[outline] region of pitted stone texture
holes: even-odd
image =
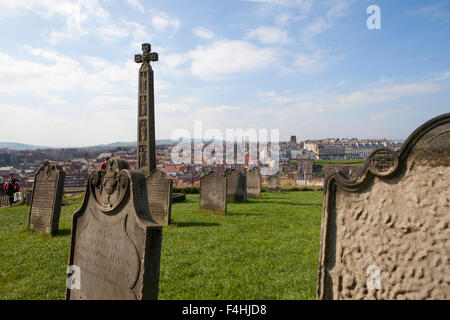
[[[407,141],[400,152],[399,170],[390,177],[383,177],[388,167],[377,165],[380,170],[378,177],[367,173],[374,162],[368,159],[369,164],[364,177],[358,181],[359,185],[351,185],[335,175],[328,179],[326,193],[324,199],[318,286],[318,299],[450,299],[450,212],[449,203],[450,193],[449,183],[450,169],[448,165],[450,144],[450,131],[449,116],[436,119],[437,125],[429,131],[418,130]],[[367,284],[375,276],[373,266],[379,270],[379,288]]]
[[[227,186],[227,200],[231,201],[244,202],[247,200],[247,188],[246,175],[241,173],[236,169],[232,169],[226,172]]]
[[[81,208],[73,216],[72,234],[69,266],[76,266],[80,268],[80,287],[67,288],[66,299],[85,300],[100,300],[157,299],[158,291],[162,229],[152,218],[149,212],[145,177],[141,172],[130,172],[127,161],[112,159],[106,163],[106,170],[97,170],[90,175],[86,192]]]
[[[261,198],[261,187],[262,185],[261,176],[258,170],[259,169],[254,168],[246,172],[247,195],[248,198]]]
[[[268,182],[268,188],[269,192],[281,192],[281,188],[280,177],[276,175],[272,175],[274,176],[270,176],[267,178]]]
[[[165,173],[158,169],[154,169],[150,175],[146,176],[149,206],[150,212],[154,220],[159,224],[163,226],[168,226],[171,218],[172,190],[173,180],[167,177]]]
[[[64,191],[64,187],[65,173],[60,165],[53,161],[46,161],[41,166],[35,176],[33,190],[31,194],[28,228],[34,230],[39,233],[48,233],[53,235],[57,233],[58,230],[62,199]]]
[[[226,177],[221,176],[218,172],[214,171],[210,171],[209,173],[201,177],[200,182],[200,201],[199,203],[200,211],[205,211],[216,212],[226,216],[227,210],[227,181]]]

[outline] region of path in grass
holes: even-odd
[[[273,193],[263,193],[263,198],[242,204],[228,203],[228,216],[224,217],[210,213],[198,212],[198,195],[187,195],[186,202],[174,204],[172,208],[173,223],[163,230],[159,299],[315,299],[315,294],[320,227],[322,192],[284,192],[279,194]],[[0,209],[0,299],[64,299],[72,213],[80,206],[81,198],[72,204],[62,207],[59,236],[53,237],[35,234],[26,230],[29,207],[25,206],[4,209]]]

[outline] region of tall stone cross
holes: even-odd
[[[151,45],[145,42],[142,46],[142,54],[135,55],[135,63],[142,63],[139,72],[138,106],[137,147],[137,167],[140,171],[149,172],[156,168],[156,157],[155,134],[154,101],[154,75],[149,61],[158,61],[158,54],[154,52],[151,52]]]

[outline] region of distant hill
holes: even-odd
[[[15,150],[19,151],[26,150],[49,149],[60,149],[60,148],[44,146],[31,145],[19,143],[9,142],[0,142],[0,150],[3,149]],[[98,145],[94,146],[87,146],[83,148],[107,148],[112,147],[110,148],[119,147],[135,147],[137,143],[135,142],[114,142],[114,143]],[[176,144],[176,142],[173,142],[169,139],[156,139],[156,145],[171,144]],[[72,147],[64,147],[64,149],[68,149]]]
[[[113,142],[115,143],[105,144],[87,147],[90,148],[109,147],[135,147],[137,143],[138,142]],[[169,139],[157,139],[156,141],[156,145],[163,145],[172,144],[176,144],[176,142],[173,142]]]
[[[29,150],[44,149],[48,149],[51,147],[41,146],[31,145],[19,143],[9,142],[0,142],[0,149],[20,150]]]

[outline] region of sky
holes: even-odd
[[[0,0],[0,141],[59,147],[78,147],[124,141],[136,141],[138,65],[134,61],[134,54],[141,53],[141,43],[148,42],[159,55],[159,61],[152,64],[155,75],[156,139],[170,139],[176,130],[185,129],[194,134],[194,121],[201,121],[203,130],[217,129],[225,135],[226,129],[279,129],[280,140],[288,140],[291,135],[296,135],[298,140],[343,137],[405,139],[421,124],[436,116],[450,111],[450,0],[214,0],[20,0]],[[370,5],[379,6],[381,29],[369,29],[367,25],[374,12],[367,10]]]

